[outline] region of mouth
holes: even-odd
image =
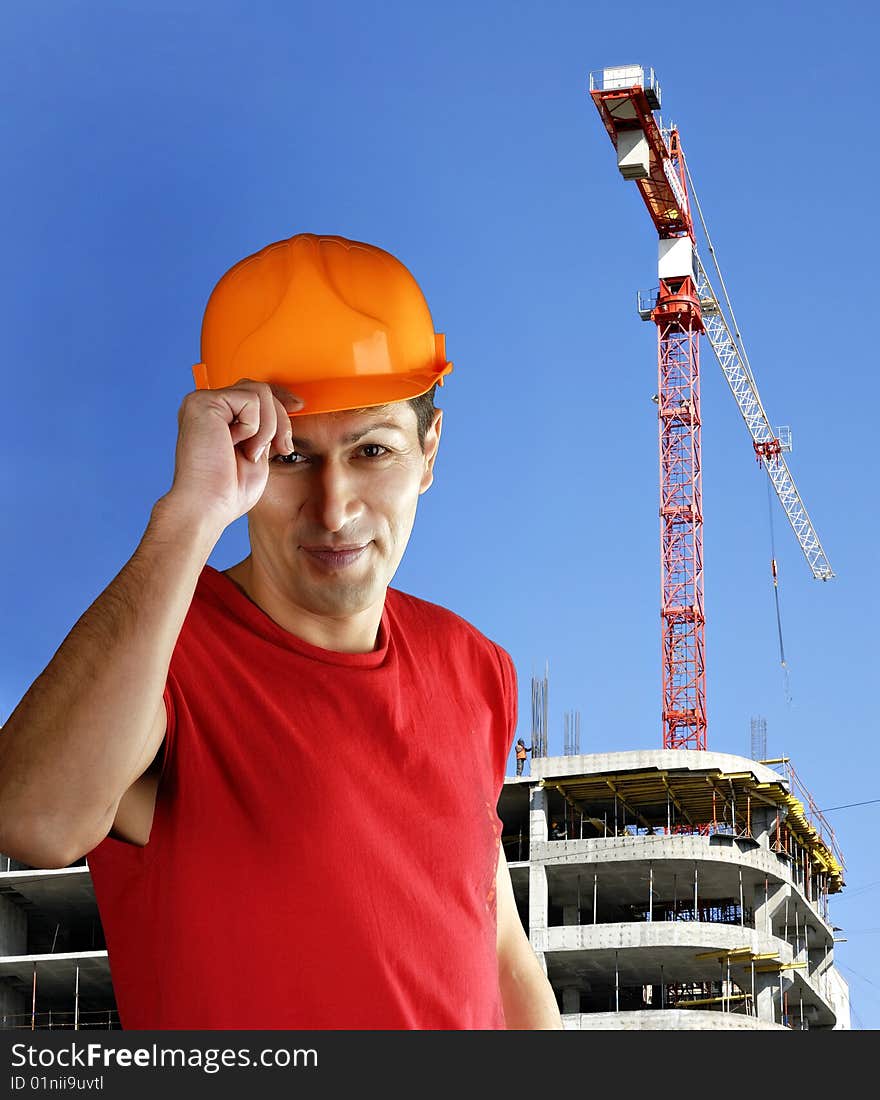
[[[329,572],[339,571],[352,565],[364,555],[370,544],[334,547],[322,546],[301,546],[300,549],[316,564],[321,568]]]

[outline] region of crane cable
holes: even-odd
[[[712,260],[713,265],[718,276],[741,356],[742,364],[757,396],[757,389],[748,356],[711,238],[686,158],[681,156],[690,189]],[[785,658],[778,585],[778,569],[776,559],[771,487],[772,480],[768,469],[767,486],[771,544],[771,569],[773,581],[781,666],[783,671],[786,702],[790,705],[792,701],[789,673]]]
[[[705,236],[714,267],[719,279],[725,302],[727,306],[744,367],[750,381],[757,394],[757,387],[752,371],[749,359],[727,289],[714,246],[712,242],[686,158],[681,156],[690,189],[690,193],[694,200],[703,232]]]
[[[771,546],[771,568],[775,601],[779,645],[780,661],[783,672],[786,703],[791,706],[792,701],[789,672],[785,657],[778,584],[778,570],[775,552],[775,540],[773,518],[772,495],[770,489],[771,483],[768,477],[767,482],[768,506]]]

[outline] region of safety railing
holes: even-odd
[[[659,294],[659,287],[655,287],[647,290],[639,290],[637,293],[637,308],[640,318],[645,321],[650,320],[652,312],[656,306]]]
[[[653,68],[637,65],[627,65],[591,71],[589,75],[589,91],[616,91],[638,86],[649,93],[649,102],[654,110],[660,108],[661,90]]]
[[[788,781],[790,793],[803,804],[808,820],[827,847],[834,855],[841,867],[845,870],[845,862],[832,827],[797,774],[789,758],[783,757],[776,760],[763,762],[781,774]]]

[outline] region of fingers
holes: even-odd
[[[273,398],[266,384],[253,384],[253,389],[242,386],[214,391],[214,396],[224,407],[224,413],[233,445],[237,447],[240,455],[249,461],[258,461],[268,441],[276,431],[276,421]],[[266,437],[267,429],[271,434]]]
[[[273,395],[279,400],[284,408],[287,416],[302,409],[304,405],[303,400],[284,387],[274,384],[270,384]]]
[[[293,450],[289,415],[302,408],[303,401],[282,387],[242,378],[235,386],[210,392],[225,406],[224,414],[227,421],[232,442],[242,456],[251,462],[257,462],[273,453],[288,454]]]
[[[293,440],[288,405],[276,396],[274,396],[276,419],[276,432],[273,438],[269,454],[273,453],[287,455],[293,451]],[[302,407],[302,402],[295,398],[298,403],[297,407]]]
[[[189,508],[194,503],[203,510],[215,510],[227,523],[250,510],[260,498],[267,483],[270,453],[289,454],[293,448],[290,430],[290,415],[303,408],[303,402],[284,388],[242,378],[234,385],[211,390],[195,390],[184,397],[178,413],[178,436],[175,454],[175,472],[171,492]]]
[[[261,411],[265,421],[266,433],[260,432],[259,437],[267,439],[264,447],[254,461],[261,457],[271,457],[272,453],[288,455],[293,451],[293,444],[290,415],[303,407],[303,401],[281,386],[270,385],[272,412],[268,412],[265,405],[261,400]],[[270,433],[269,428],[274,416],[275,431]]]
[[[290,421],[290,415],[302,409],[304,404],[301,399],[280,385],[270,384],[269,389],[271,395],[275,429],[270,435],[268,429],[272,419],[261,400],[261,410],[265,420],[266,431],[264,449],[260,451],[259,457],[271,457],[272,453],[288,455],[293,451],[293,442]],[[263,438],[262,430],[259,435]]]

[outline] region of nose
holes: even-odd
[[[314,485],[313,505],[317,519],[325,530],[332,532],[338,532],[360,518],[364,507],[359,494],[356,475],[342,462],[327,458],[321,462],[316,474]]]

